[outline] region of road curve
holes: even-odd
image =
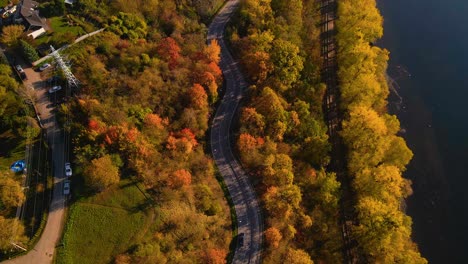
[[[2,264],[47,264],[52,263],[54,252],[62,233],[64,218],[64,210],[66,206],[66,198],[63,194],[63,181],[65,177],[64,171],[65,155],[65,143],[64,135],[55,119],[55,115],[52,108],[46,108],[50,103],[47,90],[38,72],[33,71],[33,69],[23,64],[24,70],[28,78],[24,84],[35,89],[38,100],[36,106],[41,117],[43,126],[47,131],[47,138],[49,146],[52,151],[52,157],[54,180],[53,192],[47,222],[41,237],[33,249],[25,255],[9,260],[2,262]],[[57,99],[51,96],[52,101]]]
[[[243,246],[237,244],[234,255],[233,263],[261,263],[262,234],[263,228],[259,204],[256,195],[247,175],[243,170],[233,154],[230,143],[231,141],[231,132],[230,127],[239,103],[242,98],[243,90],[248,86],[238,66],[227,48],[223,38],[225,27],[233,13],[237,9],[239,4],[239,0],[232,0],[227,2],[211,23],[208,32],[208,42],[216,38],[221,48],[221,59],[220,66],[223,72],[225,81],[225,94],[216,112],[211,128],[211,147],[213,156],[216,164],[226,184],[233,201],[237,217],[238,234],[244,233],[244,241]]]

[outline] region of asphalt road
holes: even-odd
[[[23,63],[19,62],[23,67],[28,78],[24,84],[34,89],[37,97],[37,102],[36,106],[40,115],[43,124],[47,131],[47,137],[49,145],[52,150],[52,155],[54,170],[54,185],[52,199],[49,209],[49,214],[45,228],[40,239],[33,249],[28,252],[27,254],[14,259],[1,262],[7,264],[45,264],[52,263],[54,252],[62,233],[64,218],[64,209],[66,206],[66,198],[63,194],[63,181],[65,177],[64,167],[65,159],[65,139],[62,131],[55,120],[54,109],[51,105],[51,101],[56,100],[55,95],[49,97],[48,92],[48,88],[41,79],[40,73],[36,72]]]
[[[256,195],[248,177],[238,162],[233,154],[230,143],[231,139],[231,131],[230,127],[239,103],[242,98],[243,90],[248,86],[237,64],[231,55],[225,44],[223,37],[225,27],[231,16],[238,6],[239,0],[230,0],[223,8],[214,19],[211,24],[208,31],[208,42],[212,39],[216,39],[221,47],[221,59],[220,66],[223,72],[225,80],[225,94],[216,112],[211,129],[211,145],[212,153],[219,170],[223,177],[233,201],[237,217],[238,234],[244,233],[244,238],[243,245],[237,244],[233,260],[233,263],[261,263],[261,257],[263,227],[259,204]]]

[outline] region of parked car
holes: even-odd
[[[53,76],[49,78],[46,80],[48,84],[51,84],[56,82],[60,80],[60,77],[55,75],[56,76]]]
[[[72,171],[70,162],[66,162],[65,165],[65,174],[67,177],[71,177],[72,175]]]
[[[43,71],[52,66],[48,63],[46,63],[42,65],[39,69],[39,71]]]
[[[20,73],[24,72],[23,67],[22,69],[21,65],[17,65],[16,64],[15,69]]]
[[[239,247],[243,247],[244,243],[244,233],[240,233],[238,236],[238,243]]]
[[[55,93],[56,92],[62,89],[62,87],[60,86],[55,86],[50,89],[49,90],[49,94]]]
[[[69,180],[65,180],[63,184],[63,194],[65,195],[69,195],[70,193],[70,182]]]

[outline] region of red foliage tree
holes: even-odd
[[[168,61],[169,67],[171,70],[175,68],[178,64],[178,60],[180,57],[180,53],[181,49],[177,43],[173,38],[169,37],[163,39],[161,43],[158,46],[158,54],[164,59]]]
[[[93,119],[91,119],[90,121],[89,119],[88,125],[88,129],[92,131],[99,131],[100,129],[100,127],[98,121],[97,121]]]

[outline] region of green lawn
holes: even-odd
[[[63,33],[70,32],[74,34],[76,36],[82,35],[86,33],[80,26],[71,26],[67,24],[67,19],[64,17],[53,17],[49,19],[51,24],[52,30],[56,33]]]
[[[57,263],[63,263],[70,264],[74,263],[87,264],[110,263],[115,255],[126,251],[140,239],[152,220],[151,211],[146,209],[146,200],[144,196],[136,186],[128,180],[123,180],[120,185],[104,192],[88,198],[84,198],[73,204],[70,209],[63,240],[63,247],[58,248]]]

